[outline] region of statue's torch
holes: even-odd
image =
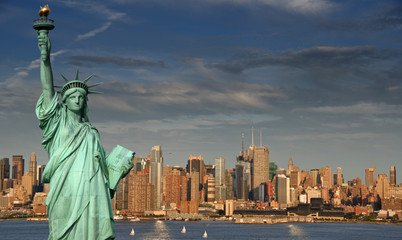
[[[40,18],[36,20],[34,20],[33,28],[39,32],[37,33],[41,36],[47,36],[49,31],[50,30],[54,29],[54,21],[50,19],[47,18],[50,12],[48,5],[45,6],[40,8],[39,13]],[[47,51],[47,47],[45,44],[41,44],[43,45],[40,45],[41,57],[43,61],[46,61],[48,55]]]

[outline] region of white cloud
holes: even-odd
[[[105,31],[110,27],[112,23],[110,22],[106,22],[102,27],[92,30],[87,33],[78,35],[76,39],[76,41],[78,41],[90,38],[95,36],[100,33]]]
[[[318,107],[298,109],[293,110],[294,112],[301,111],[309,111],[322,113],[337,114],[402,114],[402,105],[392,105],[381,103],[360,103],[355,105],[345,106],[330,106]]]
[[[271,137],[273,138],[285,141],[304,141],[302,140],[319,141],[332,139],[345,140],[351,140],[368,139],[372,139],[384,137],[384,134],[380,134],[367,132],[362,132],[360,133],[329,133],[307,134],[294,135],[286,136],[275,136]]]
[[[61,0],[63,1],[59,1],[69,7],[75,8],[81,11],[83,11],[100,16],[107,19],[108,20],[126,20],[127,16],[127,14],[125,13],[116,11],[109,8],[104,5],[103,5],[97,1],[85,1],[87,2],[79,1],[69,1]]]

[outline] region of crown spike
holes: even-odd
[[[88,85],[88,88],[90,88],[103,84],[102,81],[101,83],[91,84],[93,85]]]
[[[95,91],[88,91],[88,94],[103,94],[103,92]]]
[[[77,69],[75,80],[78,80],[79,70]]]
[[[64,79],[67,84],[69,81],[66,77],[61,74],[62,78]]]
[[[83,82],[86,83],[95,75],[91,74],[93,75],[88,76]]]

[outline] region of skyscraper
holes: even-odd
[[[288,168],[287,175],[290,175],[291,172],[293,167],[293,160],[291,154],[290,155],[288,163]]]
[[[252,191],[254,201],[259,199],[259,192],[258,190],[261,183],[265,183],[269,182],[269,146],[265,147],[261,146],[260,147],[256,147],[254,153],[253,165],[253,169],[252,176],[253,176],[252,183]]]
[[[32,152],[31,155],[29,165],[29,173],[32,177],[32,186],[36,186],[37,184],[36,171],[37,173],[37,165],[36,156],[34,152]]]
[[[42,185],[42,178],[43,172],[46,166],[47,165],[37,165],[37,173],[36,175],[37,185],[40,186]]]
[[[290,181],[288,177],[282,172],[278,172],[279,170],[277,171],[276,186],[276,198],[280,209],[281,208],[286,208],[288,203],[290,202]],[[286,171],[284,168],[283,170],[286,172]]]
[[[13,155],[12,168],[12,179],[16,179],[17,180],[22,181],[22,177],[24,173],[24,160],[22,155]]]
[[[395,166],[391,166],[390,169],[390,184],[393,186],[397,185],[396,184],[396,168]]]
[[[0,180],[2,181],[4,179],[9,179],[10,175],[10,168],[9,159],[7,158],[4,158],[0,159]]]
[[[390,184],[388,180],[388,178],[386,174],[379,174],[378,177],[376,187],[376,191],[379,196],[382,199],[380,200],[384,200],[385,197],[387,193],[390,186]]]
[[[299,167],[292,167],[292,169],[290,173],[290,186],[294,188],[295,189],[297,189],[300,183],[300,174]]]
[[[372,168],[366,168],[365,171],[365,183],[367,187],[372,187],[374,184],[374,169]]]
[[[327,188],[331,188],[332,186],[332,172],[330,167],[328,166],[324,168],[320,168],[320,172],[319,170],[322,180],[322,186]]]
[[[151,148],[150,167],[149,182],[154,186],[153,188],[154,194],[153,192],[154,198],[154,208],[157,209],[161,209],[162,205],[162,186],[163,166],[163,162],[162,151],[161,146],[155,146]]]
[[[215,192],[216,190],[215,196],[216,200],[221,200],[219,199],[226,200],[226,195],[225,176],[225,161],[222,157],[218,157],[215,161]]]
[[[321,185],[320,177],[319,172],[319,170],[317,169],[311,169],[310,173],[311,175],[312,184],[313,188],[314,186]]]
[[[239,162],[237,163],[235,167],[235,190],[236,199],[249,199],[247,198],[246,197],[245,185],[244,176],[244,165]]]
[[[341,167],[337,167],[337,185],[339,185],[339,186],[343,184],[344,181]]]
[[[128,202],[128,209],[133,212],[143,213],[145,211],[154,208],[153,204],[155,199],[153,194],[155,191],[153,190],[154,186],[149,181],[149,176],[148,169],[143,170],[145,171],[139,172],[130,171],[129,181]]]

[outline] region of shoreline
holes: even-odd
[[[308,223],[312,224],[317,223],[331,223],[354,224],[363,224],[386,225],[393,225],[402,226],[402,222],[395,222],[373,221],[353,221],[345,219],[346,220],[327,220],[313,219],[310,221],[281,221],[273,222],[267,223],[269,222],[264,222],[248,221],[238,222],[234,219],[230,220],[228,219],[216,218],[201,218],[196,221],[224,221],[231,222],[235,224],[262,224],[273,225],[277,224],[296,223]],[[5,221],[15,221],[19,220],[34,221],[34,222],[41,221],[48,221],[47,217],[36,217],[28,216],[26,217],[4,218],[0,218],[0,222]],[[179,220],[171,219],[173,220],[164,219],[144,218],[140,218],[141,221],[186,221],[184,220]],[[126,219],[121,220],[113,220],[115,221],[124,222],[131,221]],[[265,219],[269,219],[268,215]],[[252,217],[246,217],[250,219]],[[241,219],[246,219],[245,217]],[[190,221],[194,222],[195,220]]]

